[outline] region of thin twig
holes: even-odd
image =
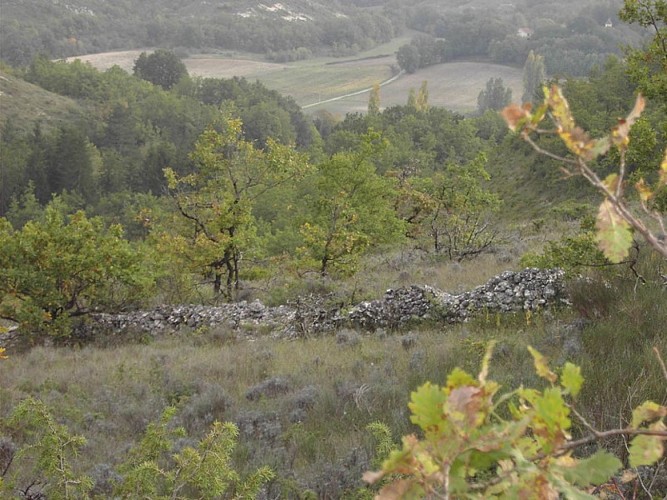
[[[667,380],[667,367],[664,361],[661,356],[659,349],[655,346],[654,345],[653,350],[662,369],[663,374],[666,380]]]
[[[575,441],[568,442],[561,446],[558,451],[560,455],[564,452],[592,442],[610,437],[625,435],[630,436],[638,436],[638,435],[662,437],[667,439],[667,431],[661,431],[646,429],[636,429],[626,428],[624,429],[614,429],[606,431],[597,431],[588,436]]]

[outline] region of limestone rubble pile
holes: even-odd
[[[396,327],[418,320],[446,321],[451,323],[465,321],[477,312],[502,312],[535,311],[567,303],[564,287],[564,272],[558,269],[544,270],[529,268],[519,272],[507,271],[471,291],[456,295],[452,295],[432,287],[415,285],[397,290],[388,290],[383,299],[360,303],[348,313],[347,320],[353,325],[363,328]]]

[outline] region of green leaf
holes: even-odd
[[[659,418],[667,416],[667,408],[651,401],[646,401],[633,410],[631,427],[635,429],[639,428],[643,422],[651,422]]]
[[[561,376],[561,384],[574,398],[578,395],[581,389],[584,380],[579,367],[569,362],[567,362],[564,367]]]
[[[632,440],[630,446],[630,452],[629,459],[631,467],[637,467],[643,465],[652,465],[663,456],[664,451],[663,438],[658,436],[639,435]]]
[[[472,386],[476,385],[475,379],[469,374],[456,366],[448,376],[446,386],[448,392],[456,388],[464,386]]]
[[[596,139],[589,143],[590,148],[588,151],[587,159],[591,160],[601,155],[604,155],[609,149],[611,145],[611,140],[607,137]]]
[[[559,467],[563,472],[565,479],[569,482],[579,486],[599,485],[605,482],[622,467],[621,461],[611,453],[604,451],[599,451],[587,458],[580,460],[572,460],[571,466],[559,464]]]
[[[551,435],[555,435],[563,432],[570,428],[571,424],[569,416],[570,410],[565,404],[560,389],[553,387],[545,389],[542,397],[535,400],[534,405],[537,414],[544,424]]]
[[[557,486],[561,493],[563,493],[568,500],[596,500],[600,498],[586,493],[573,486],[566,481],[560,480],[557,478],[552,478],[553,481]]]
[[[532,356],[533,356],[536,372],[539,376],[548,380],[552,383],[555,383],[557,380],[557,375],[550,370],[548,366],[546,358],[540,353],[536,350],[530,346],[528,346],[528,349]]]
[[[437,386],[427,382],[411,394],[411,401],[408,405],[412,413],[411,421],[425,431],[436,430],[443,422],[443,406],[447,398],[443,390]]]
[[[604,254],[611,262],[616,263],[622,262],[627,256],[633,239],[632,231],[628,222],[620,216],[611,201],[605,199],[601,205],[598,213],[596,225],[597,230],[596,239],[600,248]]]

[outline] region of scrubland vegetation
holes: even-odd
[[[395,35],[404,24],[438,38],[418,38],[397,54],[420,57],[416,70],[440,61],[436,48],[448,57],[495,57],[511,44],[523,69],[524,106],[507,106],[511,93],[501,80],[490,79],[479,96],[477,112],[466,116],[432,105],[426,80],[405,95],[404,104],[387,106],[378,85],[370,93],[366,112],[339,116],[321,109],[308,118],[293,99],[246,80],[191,77],[175,52],[164,50],[140,55],[132,75],[117,67],[101,72],[81,62],[56,62],[3,43],[26,19],[2,26],[4,66],[0,69],[0,102],[4,111],[0,142],[0,493],[18,498],[417,498],[568,497],[662,498],[667,492],[664,456],[667,408],[667,301],[664,223],[667,206],[667,111],[664,1],[626,1],[623,6],[580,3],[590,20],[609,19],[631,40],[648,39],[646,46],[626,49],[623,60],[611,55],[620,40],[583,21],[571,19],[556,5],[530,2],[490,23],[453,2],[440,11],[426,1],[410,8],[394,1],[379,9],[360,2],[340,2],[346,16],[312,24],[314,32],[373,21],[389,28],[363,42],[351,35],[307,49],[351,53]],[[289,341],[276,339],[265,325],[221,326],[134,335],[104,333],[83,343],[72,332],[92,314],[175,304],[255,300],[275,306],[308,297],[345,307],[380,296],[386,289],[424,283],[457,294],[503,271],[524,266],[561,267],[567,272],[569,307],[511,314],[482,311],[465,324],[418,323],[409,328],[360,331],[347,328],[325,334],[309,332]],[[68,12],[73,21],[89,15],[82,41],[112,17],[106,5]],[[586,55],[549,37],[609,44]],[[209,26],[203,24],[199,43],[169,40],[168,46],[208,47]],[[518,23],[535,25],[533,39],[512,39]],[[68,55],[57,37],[45,37],[53,56]],[[461,27],[479,26],[477,38],[453,31],[455,19]],[[169,33],[127,23],[128,33]],[[261,16],[238,25],[261,32]],[[571,61],[577,68],[553,69],[554,61]],[[194,36],[188,20],[178,28]],[[559,72],[587,78],[556,78]]]

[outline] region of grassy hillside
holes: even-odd
[[[115,471],[150,423],[157,421],[166,405],[177,407],[174,424],[184,426],[189,435],[177,447],[201,438],[214,420],[235,422],[240,428],[239,444],[234,455],[235,466],[244,473],[265,464],[277,471],[277,479],[268,486],[270,498],[304,498],[308,489],[318,498],[368,498],[352,491],[363,487],[360,474],[373,467],[376,442],[365,426],[377,420],[389,426],[396,444],[400,435],[415,431],[408,418],[408,395],[426,380],[441,384],[455,366],[476,374],[487,342],[494,339],[498,344],[489,375],[506,389],[540,386],[525,345],[533,346],[549,357],[551,367],[560,368],[566,360],[580,364],[586,381],[575,406],[597,429],[609,429],[628,419],[630,408],[649,398],[663,404],[667,401],[664,380],[651,349],[655,346],[665,354],[667,340],[659,329],[667,320],[667,309],[654,306],[664,302],[666,292],[654,281],[657,261],[648,259],[639,269],[650,282],[636,290],[630,275],[607,277],[605,286],[598,280],[572,284],[573,309],[534,315],[491,315],[463,325],[434,325],[408,331],[364,333],[345,330],[326,336],[287,341],[271,339],[271,332],[261,327],[236,330],[227,327],[205,328],[165,337],[153,336],[111,347],[85,346],[81,348],[39,347],[0,361],[0,417],[6,416],[21,399],[30,396],[43,400],[58,421],[89,440],[76,460],[77,470],[91,476],[101,497],[108,498]],[[450,291],[469,278],[466,272],[451,266],[435,266],[439,273],[448,274]],[[667,493],[664,476],[647,486],[656,499]],[[602,442],[623,457],[626,452],[621,438]],[[33,479],[28,468],[23,468],[19,484]],[[586,432],[579,423],[571,430],[575,437]],[[419,270],[407,264],[405,271],[416,276]],[[10,472],[14,474],[24,461],[17,459]],[[18,443],[24,436],[11,434]]]
[[[26,131],[31,129],[36,122],[41,122],[45,128],[75,121],[85,114],[84,108],[74,100],[49,92],[37,86],[33,85],[6,72],[0,70],[0,106],[3,118],[0,122],[0,132],[6,125],[6,120],[10,119],[13,127]]]

